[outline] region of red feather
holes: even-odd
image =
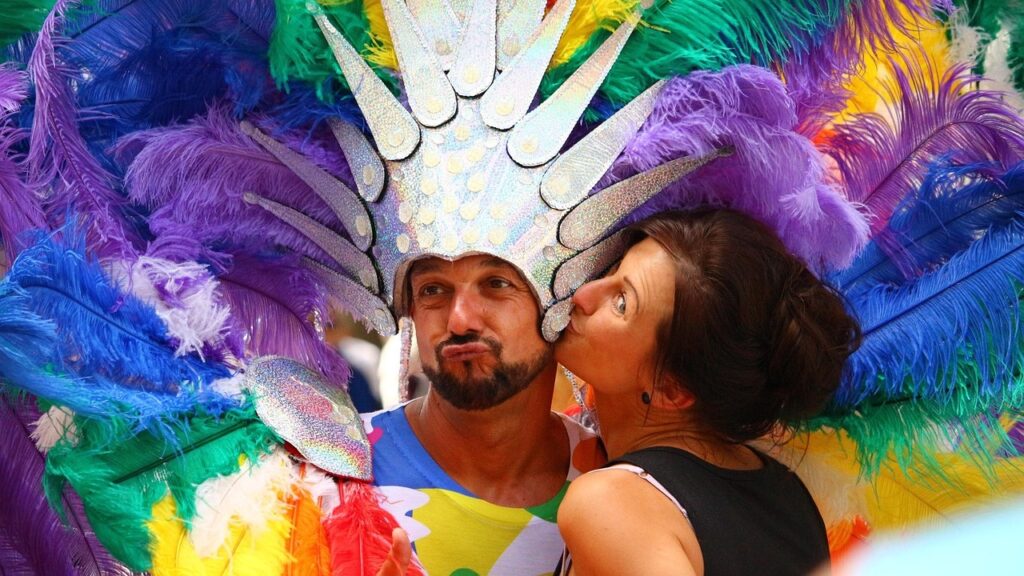
[[[337,576],[375,576],[389,554],[392,543],[392,531],[399,525],[392,515],[381,507],[379,497],[370,484],[356,481],[343,481],[338,484],[342,502],[325,524],[331,551],[332,575]],[[414,558],[407,571],[407,576],[425,576],[424,571]]]

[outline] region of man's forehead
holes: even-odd
[[[503,269],[517,271],[514,265],[496,256],[483,254],[465,256],[451,260],[438,257],[426,257],[413,262],[410,271],[411,278],[423,274],[449,271],[456,267]]]

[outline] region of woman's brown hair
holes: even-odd
[[[658,329],[657,374],[672,376],[658,380],[678,383],[695,397],[694,413],[705,430],[731,442],[743,442],[766,434],[780,421],[795,423],[819,412],[838,386],[846,359],[860,343],[859,325],[847,312],[839,295],[813,275],[802,261],[788,252],[776,235],[760,222],[737,212],[723,209],[705,209],[696,211],[662,213],[629,228],[633,243],[649,236],[663,246],[675,260],[675,312]]]

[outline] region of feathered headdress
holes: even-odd
[[[862,473],[891,464],[938,469],[949,460],[936,452],[959,448],[988,462],[1015,453],[1011,415],[1022,409],[1020,284],[1022,233],[1018,187],[1024,151],[1024,124],[1010,100],[956,61],[974,37],[987,72],[1018,65],[998,50],[1016,46],[1015,8],[980,13],[929,0],[712,0],[556,2],[347,0],[342,2],[198,0],[25,1],[8,8],[0,32],[7,62],[0,66],[0,231],[9,272],[0,289],[0,371],[5,393],[29,394],[61,409],[35,426],[60,441],[31,446],[26,437],[33,408],[17,395],[6,412],[5,478],[44,476],[49,497],[86,538],[58,539],[53,516],[29,507],[27,537],[0,529],[0,552],[46,573],[68,568],[38,552],[50,538],[85,564],[106,570],[108,557],[90,553],[93,534],[132,569],[161,571],[183,561],[191,573],[222,570],[325,573],[349,560],[334,556],[344,525],[388,527],[386,515],[341,516],[322,511],[316,502],[361,501],[369,492],[343,493],[315,467],[289,468],[281,439],[304,445],[259,408],[274,393],[230,377],[250,362],[254,379],[266,354],[296,358],[286,372],[325,390],[345,384],[348,367],[321,337],[330,309],[344,308],[383,332],[393,332],[404,272],[416,257],[488,253],[507,259],[531,282],[545,315],[544,336],[557,336],[572,290],[618,257],[621,226],[662,209],[712,205],[738,209],[770,225],[793,252],[842,292],[866,333],[834,401],[815,426],[855,443]],[[24,497],[41,489],[7,481],[4,493]],[[965,24],[977,23],[994,36],[967,35]],[[244,506],[240,494],[260,494],[258,505]],[[223,517],[203,502],[223,502]]]

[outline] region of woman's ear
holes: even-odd
[[[696,397],[674,377],[666,377],[664,383],[656,389],[652,399],[652,405],[665,409],[684,410],[693,406],[696,401]]]

